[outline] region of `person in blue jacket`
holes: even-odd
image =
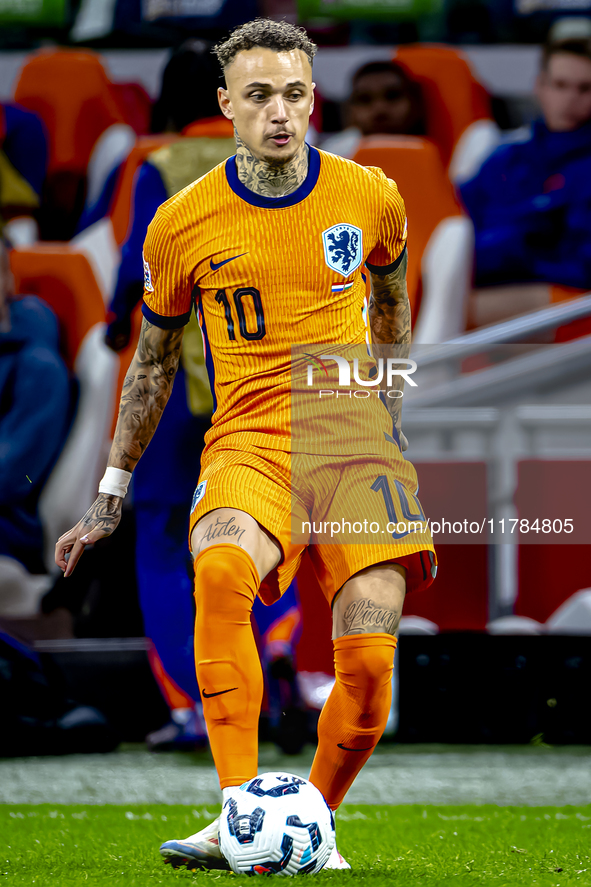
[[[67,369],[59,353],[58,323],[52,309],[35,296],[14,297],[6,244],[0,239],[0,559],[18,560],[30,575],[44,573],[42,526],[38,514],[38,500],[44,484],[67,437],[70,415],[70,382]],[[0,578],[0,610],[2,603],[2,583]]]
[[[543,115],[520,139],[499,146],[483,165],[475,177],[460,187],[461,198],[475,225],[475,286],[491,288],[476,292],[472,308],[474,326],[494,322],[547,305],[550,299],[549,283],[582,289],[591,289],[591,38],[564,40],[546,45],[536,91]]]

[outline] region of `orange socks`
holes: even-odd
[[[257,774],[258,724],[263,693],[263,676],[251,625],[251,611],[260,580],[251,557],[239,546],[222,544],[205,549],[195,560],[195,597],[197,610],[195,629],[195,654],[197,674],[212,752],[222,788],[241,784]],[[391,705],[391,682],[396,639],[388,634],[364,634],[341,637],[334,641],[336,683],[320,717],[318,728],[319,741],[310,776],[333,810],[338,807],[355,778],[373,751],[385,727]]]
[[[222,788],[241,784],[257,774],[258,743],[258,724],[263,693],[263,675],[251,624],[251,611],[260,580],[252,559],[243,549],[231,544],[220,544],[205,549],[195,560],[195,598],[196,602],[195,653],[197,675],[212,753]]]
[[[318,725],[318,746],[309,779],[322,793],[333,811],[339,806],[358,773],[371,755],[385,728],[391,704],[391,684],[396,638],[384,633],[343,636],[334,641],[336,682],[321,714]]]

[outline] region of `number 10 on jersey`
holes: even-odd
[[[264,312],[260,292],[254,287],[236,289],[233,294],[234,309],[238,320],[238,325],[241,338],[250,341],[261,340],[266,335]],[[229,340],[236,341],[235,322],[231,304],[225,289],[219,289],[214,299],[223,306],[225,315]],[[256,330],[250,331],[247,327],[247,323],[244,304],[247,299],[252,299],[252,306],[256,320]]]

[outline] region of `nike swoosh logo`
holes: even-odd
[[[221,695],[239,689],[237,688],[231,688],[213,693],[208,693],[204,690],[202,690],[202,696],[206,698],[210,698]]]
[[[358,752],[363,752],[369,750],[370,750],[374,747],[372,747],[357,749],[347,747],[342,744],[339,743],[338,746],[340,748],[347,751]]]
[[[244,253],[224,260],[218,263],[215,263],[212,258],[210,261],[210,266],[211,270],[216,271],[223,266],[228,263],[247,254],[248,253]]]

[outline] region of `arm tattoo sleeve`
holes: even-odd
[[[371,272],[371,293],[369,305],[369,315],[373,357],[395,357],[408,358],[410,353],[411,333],[411,313],[406,284],[407,255],[405,251],[401,262],[397,269],[391,273],[383,276]],[[402,402],[401,398],[385,398],[396,427],[400,430],[400,423]],[[395,377],[393,388],[403,391],[404,381],[403,377]]]
[[[131,472],[153,436],[170,394],[179,362],[184,329],[164,330],[151,324],[144,317],[137,348],[123,385],[117,424],[108,464]]]

